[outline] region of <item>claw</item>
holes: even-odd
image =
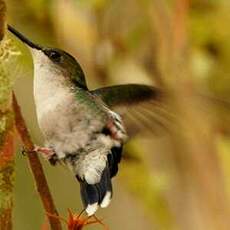
[[[35,151],[36,150],[31,150],[25,149],[27,148],[23,146],[21,150],[21,154],[24,156],[26,156],[26,154],[30,153],[34,153]]]
[[[26,156],[26,153],[29,151],[26,150],[24,146],[21,148],[21,154],[24,156]]]

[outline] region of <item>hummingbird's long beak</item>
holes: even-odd
[[[34,43],[27,38],[23,35],[10,25],[8,25],[8,30],[12,33],[23,42],[29,46],[30,47],[38,50],[42,50],[43,48],[43,47],[39,45]]]

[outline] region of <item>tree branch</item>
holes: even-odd
[[[1,0],[0,3],[0,40],[2,40],[4,36],[5,30],[5,26],[6,10],[6,6],[5,1]]]
[[[14,131],[12,123],[14,122],[10,121],[11,125],[6,131],[6,132],[3,139],[4,139],[3,145],[1,146],[0,153],[0,229],[3,230],[11,230],[12,228],[12,216],[13,200],[14,178]]]
[[[9,86],[7,80],[8,76],[4,75],[4,65],[1,59],[0,72],[0,77],[1,95],[0,102],[1,100],[0,115],[0,230],[12,230],[12,217],[13,201],[14,179],[14,128],[13,123],[14,123],[10,104],[5,105],[5,101],[11,96],[6,89],[6,91],[3,90]],[[4,37],[5,31],[5,27],[6,21],[5,23],[6,13],[6,4],[4,0],[0,0],[0,43]],[[1,49],[0,53],[0,57],[2,57],[3,49]]]
[[[42,201],[44,209],[45,209],[46,213],[52,214],[53,215],[58,216],[58,213],[54,204],[48,185],[46,178],[44,174],[43,169],[37,154],[36,152],[33,152],[28,154],[29,163],[36,183],[36,187]],[[13,94],[13,105],[15,116],[15,124],[20,137],[26,151],[28,152],[32,152],[34,149],[34,145],[32,141],[28,131],[19,106],[16,99],[15,94]],[[47,215],[52,230],[60,230],[62,229],[60,221],[58,218],[54,218],[50,215]]]

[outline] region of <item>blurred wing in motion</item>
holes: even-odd
[[[145,85],[137,84],[126,84],[124,85],[119,85],[108,87],[101,88],[91,91],[95,95],[99,96],[108,107],[117,112],[121,115],[124,121],[128,131],[129,135],[133,135],[141,131],[151,131],[151,133],[157,134],[163,130],[167,132],[169,125],[171,115],[167,112],[166,107],[165,95],[161,90],[154,87]]]

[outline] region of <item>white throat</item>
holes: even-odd
[[[34,96],[36,107],[37,112],[38,120],[42,117],[44,113],[56,106],[62,101],[72,96],[70,88],[66,86],[64,77],[61,70],[41,51],[33,49],[31,51],[33,57],[34,65]]]

